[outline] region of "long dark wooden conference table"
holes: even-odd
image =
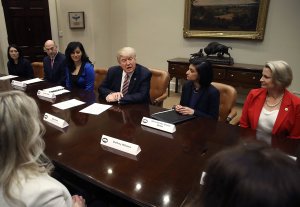
[[[69,124],[67,129],[62,130],[45,123],[46,133],[44,137],[46,145],[46,153],[54,162],[57,170],[66,173],[65,180],[73,176],[78,178],[77,180],[90,184],[94,189],[98,188],[124,201],[120,206],[199,206],[201,188],[200,179],[206,163],[209,158],[220,150],[251,140],[258,141],[255,131],[207,119],[200,118],[176,125],[176,132],[172,134],[145,127],[140,124],[143,116],[148,117],[155,112],[164,110],[155,106],[142,104],[122,105],[115,104],[112,108],[98,115],[91,115],[78,112],[93,102],[103,103],[95,94],[75,89],[69,93],[57,96],[55,103],[75,98],[87,103],[67,110],[61,110],[52,106],[53,103],[39,99],[36,94],[38,89],[43,89],[53,86],[45,81],[28,85],[25,92],[36,100],[42,114],[48,113],[66,120]],[[100,146],[101,135],[106,135],[139,145],[141,147],[141,151],[136,157]],[[298,156],[300,145],[300,140],[289,139],[282,137],[272,137],[268,142],[272,147],[277,148],[289,155]],[[0,81],[0,91],[12,90],[9,80]]]

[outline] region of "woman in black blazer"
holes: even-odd
[[[9,74],[12,75],[16,75],[23,78],[30,79],[34,77],[33,69],[30,62],[27,59],[23,58],[22,52],[21,51],[19,47],[15,45],[11,45],[8,47],[7,54],[8,60],[7,65]]]
[[[188,81],[185,83],[182,89],[180,104],[175,106],[175,110],[180,113],[184,115],[193,115],[197,116],[202,117],[212,118],[217,120],[219,115],[219,107],[220,95],[218,90],[211,84],[213,77],[213,72],[212,67],[210,63],[196,58],[190,60],[189,70],[186,73]]]

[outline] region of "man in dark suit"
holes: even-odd
[[[57,48],[57,46],[53,40],[47,40],[44,45],[44,50],[47,54],[47,56],[43,58],[44,75],[44,79],[50,82],[55,83],[61,85],[65,85],[65,80],[66,76],[65,67],[63,66],[65,58],[65,55],[59,52]]]
[[[134,49],[130,47],[124,47],[118,51],[117,58],[119,66],[114,66],[109,69],[106,77],[98,89],[100,97],[104,99],[108,102],[119,102],[120,104],[137,103],[150,103],[150,93],[149,95],[150,87],[150,82],[152,74],[147,68],[141,65],[136,63],[136,53]]]

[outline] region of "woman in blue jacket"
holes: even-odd
[[[94,89],[94,78],[95,80],[94,68],[89,59],[82,44],[79,42],[70,42],[67,47],[65,51],[66,61],[66,87],[71,90],[76,87],[76,88],[80,88],[85,90],[88,91],[93,91]]]

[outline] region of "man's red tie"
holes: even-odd
[[[123,84],[122,90],[122,94],[124,95],[128,92],[129,80],[129,76],[130,75],[126,74]]]

